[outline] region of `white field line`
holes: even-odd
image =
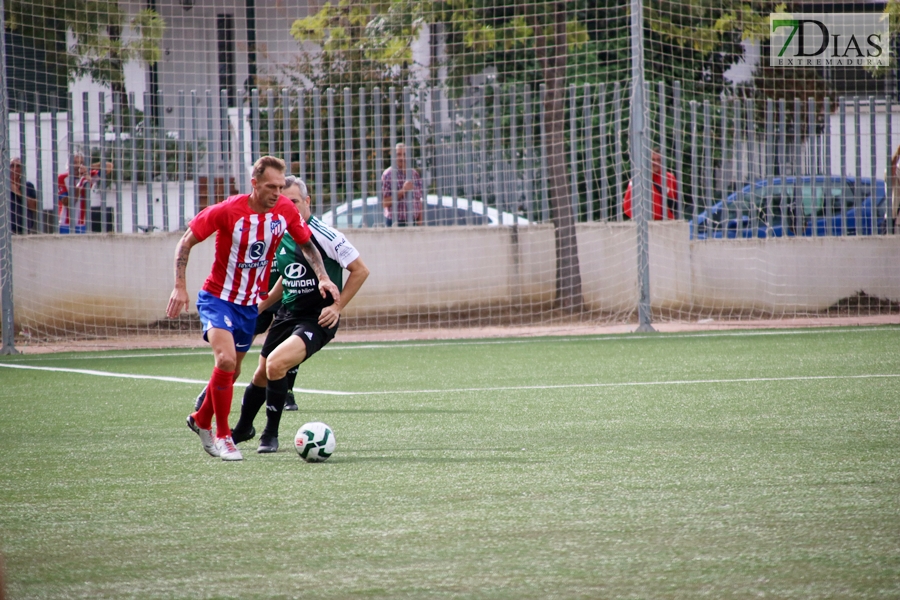
[[[508,386],[472,388],[409,390],[346,392],[346,394],[361,395],[412,394],[484,392],[527,390],[563,389],[579,388],[583,389],[594,388],[619,388],[649,386],[724,384],[736,384],[747,383],[834,380],[871,379],[890,378],[900,378],[900,374],[864,374],[866,375],[775,377],[722,379],[634,382],[567,384],[522,386]]]
[[[410,390],[364,391],[354,392],[350,391],[322,390],[295,388],[299,393],[348,396],[353,395],[422,394],[512,391],[525,390],[611,388],[653,386],[682,385],[731,384],[773,382],[803,382],[808,381],[900,378],[900,374],[865,374],[863,375],[841,375],[746,378],[722,379],[686,380],[640,382],[595,383],[521,386],[477,387],[465,388]],[[0,368],[8,368],[71,373],[107,377],[148,380],[203,385],[208,381],[161,376],[142,375],[78,369],[9,364],[0,363]],[[246,387],[248,383],[236,382],[235,386]]]
[[[104,377],[161,381],[165,382],[184,383],[195,385],[206,385],[209,380],[201,380],[173,377],[110,372],[93,370],[50,367],[43,367],[30,365],[8,364],[0,363],[0,368],[7,368],[71,373]],[[354,392],[348,392],[294,388],[295,391],[302,393],[330,395],[352,395]],[[250,383],[236,382],[235,387],[245,387]]]
[[[623,334],[596,336],[551,337],[553,342],[631,341],[641,341],[667,339],[733,337],[782,336],[868,332],[900,331],[900,327],[853,327],[851,328],[807,328],[792,330],[758,331],[732,331],[697,333],[692,332],[672,334]],[[497,345],[536,343],[545,343],[548,336],[533,336],[535,337],[470,340],[455,340],[424,342],[415,341],[407,342],[376,342],[372,343],[336,342],[323,348],[322,351],[335,351],[427,347]],[[29,362],[69,360],[116,359],[185,356],[203,356],[211,354],[209,350],[180,352],[165,352],[134,354],[96,354],[88,352],[82,356],[70,356],[62,357],[55,355],[37,357],[27,355],[18,357]]]

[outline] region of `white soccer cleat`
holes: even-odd
[[[189,415],[186,421],[189,428],[196,433],[200,438],[203,449],[210,455],[214,457],[219,457],[220,454],[216,446],[215,439],[211,429],[202,429],[196,424],[192,415]]]
[[[242,454],[237,448],[230,436],[222,438],[216,438],[215,447],[218,452],[218,455],[225,461],[239,461],[243,460]]]

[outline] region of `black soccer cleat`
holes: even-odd
[[[253,439],[256,435],[255,427],[251,426],[249,432],[243,432],[238,430],[232,429],[231,432],[232,439],[235,444],[245,441]]]
[[[292,390],[288,390],[283,411],[298,411],[299,408],[295,400],[294,395]]]
[[[273,437],[261,436],[259,445],[256,453],[273,453],[277,452],[278,448],[278,437]]]

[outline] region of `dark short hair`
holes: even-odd
[[[259,180],[267,168],[273,168],[277,170],[281,173],[285,173],[286,167],[284,161],[274,156],[263,156],[257,160],[254,164],[252,172],[252,178]]]

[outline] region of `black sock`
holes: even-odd
[[[266,388],[267,422],[265,429],[262,436],[269,438],[277,437],[285,401],[287,395],[288,385],[287,377],[277,380],[270,380]]]
[[[248,433],[253,425],[253,422],[261,407],[266,401],[266,388],[257,386],[251,382],[245,390],[242,401],[239,421],[232,430]]]
[[[299,365],[288,371],[286,376],[287,382],[287,389],[292,391],[295,383],[299,368]]]

